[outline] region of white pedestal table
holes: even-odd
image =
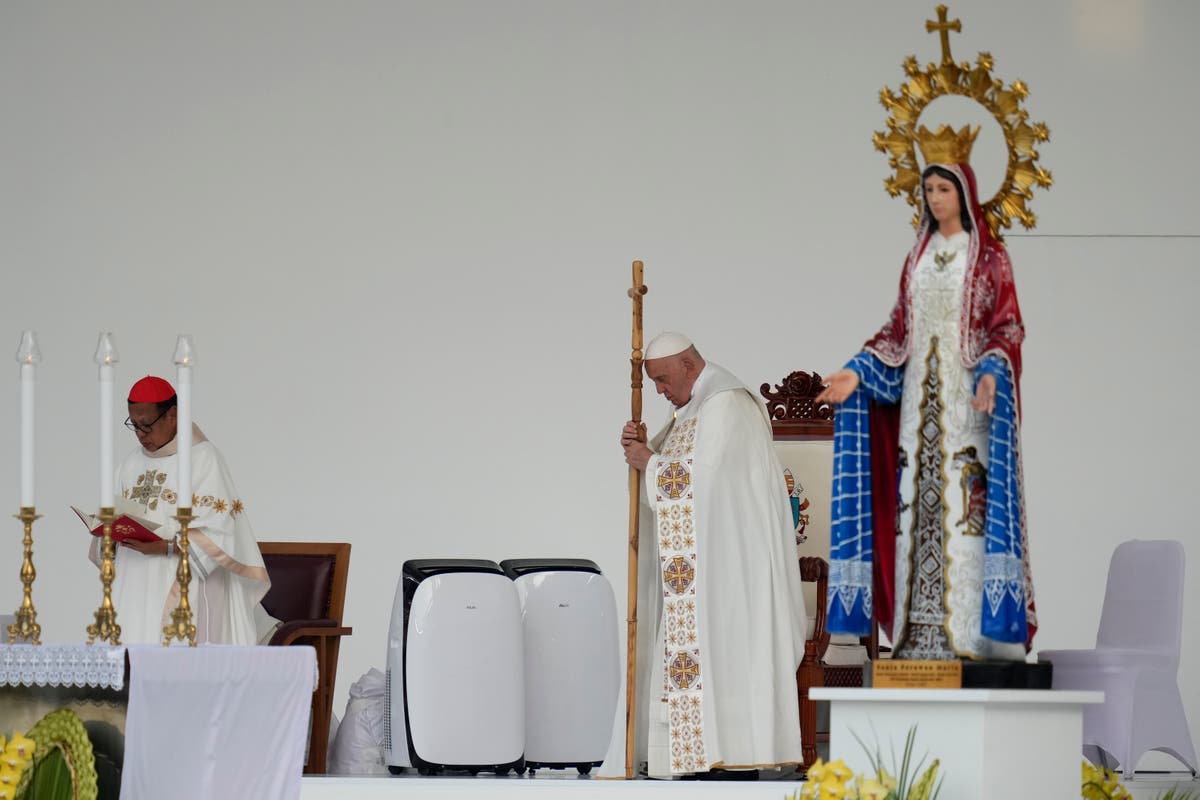
[[[810,697],[831,702],[830,760],[842,759],[857,774],[871,771],[867,757],[855,736],[883,754],[883,766],[891,771],[893,754],[900,759],[909,729],[916,726],[914,757],[938,758],[942,762],[938,773],[945,777],[940,797],[956,800],[1009,800],[1017,795],[1027,800],[1065,800],[1079,797],[1082,753],[1082,713],[1084,705],[1103,702],[1103,692],[1036,690],[939,689],[855,689],[813,688]]]

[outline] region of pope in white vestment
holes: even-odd
[[[802,762],[795,673],[803,654],[805,616],[785,474],[774,453],[769,422],[764,406],[731,372],[703,360],[685,337],[669,333],[657,337],[646,350],[646,374],[677,409],[671,422],[645,448],[631,422],[622,433],[627,462],[644,470],[639,556],[637,761],[648,760],[651,776],[790,765]],[[613,773],[614,760],[623,761],[623,742],[615,742],[603,772]]]
[[[115,547],[115,575],[112,596],[123,643],[154,643],[163,641],[163,630],[179,600],[177,580],[179,524],[174,518],[180,505],[191,505],[193,517],[189,525],[189,557],[192,577],[188,591],[198,642],[255,644],[277,624],[261,607],[260,601],[271,585],[241,497],[236,489],[222,455],[195,425],[192,429],[192,502],[183,504],[178,497],[174,391],[164,379],[146,377],[138,382],[130,393],[128,426],[137,434],[141,447],[126,457],[119,467],[116,486],[119,493],[118,513],[129,513],[162,526],[156,531],[166,542],[142,543],[130,541]],[[90,559],[99,564],[99,538],[91,547]]]

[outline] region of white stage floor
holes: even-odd
[[[536,778],[455,775],[428,777],[406,774],[399,776],[357,777],[315,776],[303,778],[301,800],[368,800],[472,797],[482,800],[593,800],[609,798],[623,800],[671,800],[675,798],[737,798],[741,800],[783,800],[787,795],[798,791],[801,784],[793,780],[715,781],[599,780],[566,772],[539,771]]]
[[[671,800],[675,798],[737,798],[741,800],[782,800],[799,789],[800,783],[790,780],[761,780],[757,782],[637,781],[601,780],[579,777],[565,772],[540,772],[536,778],[455,775],[434,777],[412,775],[369,777],[316,776],[303,778],[301,800],[380,800],[473,797],[483,800],[640,800]],[[1153,800],[1172,788],[1200,793],[1200,780],[1189,780],[1186,773],[1170,775],[1139,774],[1134,780],[1124,783],[1135,800]]]
[[[1134,779],[1122,782],[1134,800],[1154,800],[1163,796],[1170,790],[1174,788],[1177,792],[1191,792],[1195,797],[1200,797],[1200,779],[1190,779],[1187,772],[1165,774],[1143,773],[1136,774]]]

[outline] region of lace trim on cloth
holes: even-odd
[[[32,645],[26,644],[0,645],[0,686],[65,686],[106,688],[120,690],[124,685],[126,647],[122,646],[63,644]]]

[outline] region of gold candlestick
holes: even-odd
[[[98,637],[103,642],[108,642],[112,645],[119,645],[121,629],[116,622],[117,614],[111,598],[112,583],[115,576],[114,555],[114,543],[112,539],[112,524],[115,518],[114,506],[100,508],[98,517],[103,524],[100,577],[103,588],[103,597],[101,605],[95,613],[95,623],[87,627],[88,639],[87,643],[91,646]]]
[[[20,641],[30,642],[35,645],[41,645],[40,636],[41,626],[36,621],[36,612],[32,600],[32,586],[36,577],[36,572],[32,559],[32,523],[39,518],[33,506],[22,506],[16,518],[24,523],[24,558],[20,573],[23,589],[23,600],[15,615],[17,620],[8,626],[8,643]]]
[[[178,605],[171,615],[172,622],[163,628],[164,637],[163,646],[169,646],[174,639],[186,640],[190,646],[196,646],[196,631],[189,602],[190,566],[189,561],[188,528],[192,515],[192,507],[178,507],[175,519],[180,523],[179,564],[177,571],[177,580],[180,590],[180,597]]]

